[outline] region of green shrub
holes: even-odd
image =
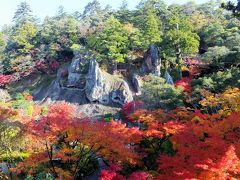
[[[31,116],[32,116],[33,112],[34,112],[33,101],[31,100],[26,100],[24,96],[23,96],[24,93],[26,94],[28,94],[28,92],[20,93],[16,93],[16,94],[13,99],[14,99],[12,103],[12,107],[16,109],[23,109],[26,114],[26,115]]]
[[[165,83],[165,79],[159,77],[153,76],[151,76],[151,80],[147,82],[144,83],[142,89],[142,93],[141,97],[148,107],[152,109],[153,108],[161,108],[169,110],[177,107],[183,105],[182,96],[182,92],[184,91],[180,88],[176,88],[173,86]]]
[[[206,89],[212,92],[222,92],[227,89],[226,88],[230,86],[232,87],[236,87],[240,88],[240,81],[239,83],[240,78],[239,73],[240,75],[240,69],[238,68],[230,68],[232,69],[228,69],[225,71],[219,71],[210,75],[198,78],[199,79],[194,79],[192,82],[192,86],[195,92],[198,92],[202,89]]]

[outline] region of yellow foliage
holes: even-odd
[[[203,107],[204,108],[208,107],[220,109],[216,112],[218,112],[218,114],[225,116],[230,114],[232,112],[240,112],[240,89],[238,88],[229,88],[224,92],[220,94],[214,94],[207,92],[204,93],[205,97],[206,98],[199,102]]]

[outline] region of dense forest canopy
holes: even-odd
[[[220,1],[212,1],[202,4],[197,4],[191,1],[183,5],[174,4],[167,6],[162,0],[152,0],[146,1],[142,0],[135,10],[128,9],[127,1],[124,1],[119,9],[113,10],[108,6],[103,9],[98,1],[91,1],[85,8],[83,12],[75,12],[72,14],[67,13],[61,5],[54,17],[46,17],[41,24],[33,13],[30,6],[25,2],[21,3],[14,14],[13,19],[13,24],[4,26],[0,35],[1,49],[1,63],[5,74],[14,73],[21,75],[28,74],[36,68],[39,61],[48,64],[55,60],[60,62],[67,58],[75,48],[79,49],[84,48],[91,50],[95,55],[99,62],[105,64],[117,62],[130,62],[135,59],[138,52],[145,51],[150,44],[157,44],[160,50],[162,58],[168,61],[174,61],[176,54],[180,50],[182,55],[193,55],[199,52],[204,52],[208,50],[207,54],[203,56],[206,61],[225,61],[226,59],[234,61],[238,61],[239,45],[239,18],[231,16],[231,13],[222,9]],[[232,5],[228,4],[227,8],[233,9]],[[233,12],[237,13],[237,7]]]
[[[210,0],[205,3],[188,2],[184,4],[175,4],[168,5],[162,0],[141,0],[135,9],[130,9],[126,0],[124,0],[118,9],[112,9],[111,6],[102,7],[98,0],[93,0],[87,4],[82,12],[67,12],[61,5],[54,16],[46,16],[41,22],[35,15],[27,1],[20,3],[13,15],[12,23],[3,26],[0,32],[0,179],[67,179],[82,179],[89,178],[105,180],[142,180],[157,179],[162,180],[201,179],[240,179],[240,25],[240,2],[224,2],[220,0]]]

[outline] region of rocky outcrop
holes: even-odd
[[[122,105],[133,100],[132,92],[131,92],[127,82],[123,79],[121,79],[115,76],[102,71],[99,66],[96,60],[84,59],[84,56],[75,56],[72,61],[71,65],[68,68],[68,74],[66,77],[62,76],[62,75],[66,68],[59,69],[57,75],[56,80],[48,87],[44,89],[40,89],[35,95],[39,99],[47,100],[49,98],[54,101],[59,100],[67,100],[65,101],[81,104],[94,103],[98,103],[106,105]]]
[[[132,78],[132,82],[134,89],[135,90],[137,95],[140,95],[141,93],[141,83],[140,78],[137,74],[133,74]]]
[[[112,102],[117,103],[122,105],[129,102],[133,101],[132,93],[129,88],[128,84],[124,81],[122,80],[118,80],[120,81],[116,82],[113,90],[110,95],[111,97]]]
[[[0,89],[0,102],[3,101],[1,102],[6,102],[10,100],[11,100],[11,96],[9,94],[6,90]]]
[[[150,45],[147,51],[144,56],[144,60],[141,68],[141,72],[144,74],[148,74],[151,73],[157,75],[155,76],[160,76],[161,60],[159,56],[159,52],[157,46],[155,45]]]
[[[85,85],[85,81],[86,77],[85,77],[86,75],[89,63],[88,61],[84,60],[83,56],[82,56],[78,53],[75,52],[71,64],[68,68],[68,80],[67,87],[75,87],[79,88]]]
[[[99,102],[103,104],[108,104],[110,100],[109,95],[110,89],[110,85],[106,80],[103,75],[96,60],[95,60],[90,61],[90,62],[88,74],[86,82],[86,87],[85,91],[86,95],[90,102]]]
[[[174,84],[173,80],[171,76],[168,72],[169,71],[165,71],[164,78],[165,79],[167,84],[174,85]]]
[[[85,90],[86,96],[89,100],[91,102],[98,102],[102,104],[116,103],[121,105],[125,103],[129,102],[133,100],[132,93],[129,88],[128,84],[123,80],[115,77],[112,75],[105,73],[107,72],[102,72],[96,60],[91,60],[90,62],[88,74],[86,82],[86,86]]]
[[[86,104],[77,106],[78,108],[78,113],[80,113],[83,118],[91,117],[97,120],[99,119],[103,119],[104,116],[108,114],[110,114],[114,115],[118,113],[121,109],[121,108],[107,106],[99,104]]]
[[[80,80],[81,74],[79,74],[80,66],[80,60],[78,59],[73,59],[71,64],[68,69],[68,87],[78,86],[77,85],[78,81]]]

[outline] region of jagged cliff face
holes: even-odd
[[[122,105],[133,100],[133,96],[128,84],[125,80],[116,77],[101,70],[96,60],[88,60],[76,53],[69,67],[62,68],[58,70],[57,77],[55,81],[48,87],[38,89],[34,94],[38,100],[43,100],[50,99],[55,101],[58,100],[65,100],[70,102],[82,104],[93,103],[98,103],[106,105]]]

